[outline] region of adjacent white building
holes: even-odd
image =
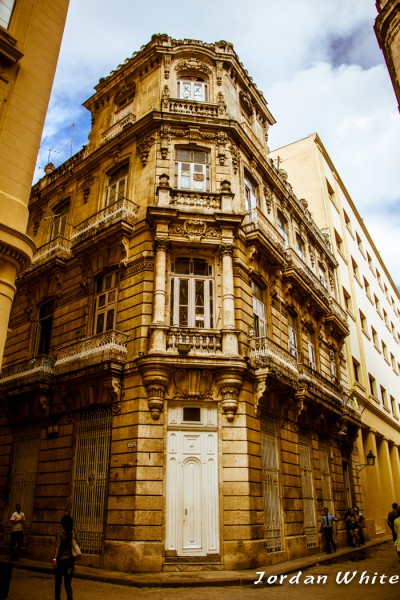
[[[349,318],[350,334],[345,343],[345,351],[349,381],[349,402],[360,409],[363,425],[357,441],[360,459],[359,469],[367,519],[374,520],[376,534],[386,531],[386,517],[392,501],[400,502],[400,471],[398,447],[400,443],[400,380],[400,302],[399,293],[355,205],[345,187],[318,135],[313,135],[273,151],[270,156],[280,168],[287,172],[289,181],[298,197],[307,201],[309,209],[318,226],[325,232],[339,265],[336,275],[342,305],[346,308]],[[367,460],[363,460],[370,451],[376,457],[375,466],[366,466]]]

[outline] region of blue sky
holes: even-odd
[[[396,284],[400,287],[400,260],[392,248],[398,248],[400,239],[400,176],[398,144],[400,137],[400,117],[387,69],[373,30],[376,13],[374,0],[229,0],[175,0],[169,4],[162,0],[147,2],[134,0],[70,0],[70,7],[47,119],[37,165],[35,180],[43,176],[43,168],[49,160],[57,166],[87,143],[91,115],[80,105],[93,94],[98,81],[149,41],[154,33],[166,33],[177,39],[188,38],[212,42],[224,39],[233,43],[237,54],[257,86],[263,93],[277,122],[270,130],[269,145],[273,150],[317,131],[322,140],[375,242]]]

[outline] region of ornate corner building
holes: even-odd
[[[68,0],[56,0],[49,12],[47,0],[0,0],[0,367],[2,360],[11,308],[15,292],[15,280],[29,265],[35,249],[33,241],[26,233],[28,218],[28,205],[34,170],[62,38],[68,7]]]
[[[376,0],[376,6],[378,13],[374,27],[376,36],[385,59],[397,100],[400,111],[400,0]]]
[[[206,43],[158,35],[100,82],[85,105],[93,117],[88,145],[57,169],[48,164],[45,177],[31,189],[29,232],[38,247],[31,265],[19,279],[1,377],[1,508],[3,519],[18,498],[28,520],[28,556],[38,558],[48,556],[57,524],[64,511],[71,511],[89,565],[130,572],[193,569],[235,569],[275,563],[320,551],[319,515],[325,505],[341,514],[350,504],[362,504],[357,465],[360,412],[350,399],[344,344],[350,330],[346,312],[338,303],[337,263],[326,236],[316,226],[305,202],[296,197],[284,171],[270,161],[267,137],[273,118],[264,99],[228,42]],[[343,526],[338,537],[347,538]]]

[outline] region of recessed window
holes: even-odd
[[[65,235],[70,204],[69,199],[56,206],[52,218],[52,226],[50,239],[52,240],[60,236],[64,237]]]
[[[327,288],[325,272],[325,270],[322,264],[323,263],[318,263],[318,271],[320,283],[324,286],[323,287]]]
[[[176,188],[184,190],[203,191],[209,191],[210,187],[209,156],[207,152],[199,150],[176,148],[175,157],[175,175],[174,179]]]
[[[368,265],[370,269],[372,272],[373,273],[374,273],[374,269],[372,259],[368,252],[366,253],[367,255],[367,259]]]
[[[326,180],[326,182],[328,193],[329,199],[335,204],[336,204],[335,193],[333,188],[328,180]]]
[[[350,312],[352,312],[352,306],[351,297],[350,295],[344,287],[343,290],[344,302],[346,309]]]
[[[51,338],[54,309],[55,303],[54,299],[50,299],[42,304],[39,309],[39,313],[37,335],[37,346],[35,354],[40,355],[47,355],[49,354]]]
[[[353,235],[350,218],[348,216],[346,212],[347,211],[343,211],[344,218],[346,227],[347,228],[351,235]]]
[[[106,201],[105,203],[106,207],[113,205],[116,202],[126,197],[129,165],[125,164],[117,169],[109,176],[109,180],[108,185],[106,189]]]
[[[309,366],[311,370],[315,371],[316,369],[316,359],[315,346],[313,342],[313,340],[309,339],[308,342],[308,356]]]
[[[364,254],[363,246],[362,241],[360,237],[356,231],[356,239],[358,248],[361,253]]]
[[[183,407],[183,421],[186,422],[200,422],[201,420],[201,411],[200,407]]]
[[[359,269],[357,264],[355,260],[352,258],[351,260],[352,264],[352,268],[354,276],[357,280],[358,282],[359,280]]]
[[[288,222],[285,216],[279,211],[277,213],[277,228],[280,234],[283,238],[284,240],[284,247],[287,248],[288,246]]]
[[[330,368],[331,374],[333,381],[337,381],[337,353],[332,348],[329,353],[330,359]]]
[[[384,406],[387,408],[388,407],[387,400],[387,394],[386,389],[382,386],[380,386],[381,397],[383,405]]]
[[[382,341],[382,349],[383,355],[386,361],[389,362],[388,353],[387,347],[385,343]]]
[[[360,310],[359,312],[362,331],[368,335],[368,330],[366,318],[363,312]]]
[[[366,294],[371,301],[371,294],[370,285],[366,278],[365,277],[363,278],[364,286]]]
[[[291,355],[295,358],[297,358],[298,349],[297,342],[297,326],[295,317],[289,314],[288,317],[288,337],[289,337],[288,341],[289,351]]]
[[[185,327],[210,328],[214,328],[214,285],[212,265],[206,259],[196,258],[178,257],[172,264],[171,291],[171,325]]]
[[[354,380],[358,383],[361,384],[361,370],[359,361],[353,357],[352,361],[353,367]]]
[[[296,233],[295,238],[295,243],[297,255],[304,261],[305,261],[305,245],[303,240],[299,233]]]
[[[372,338],[373,342],[376,348],[379,349],[378,344],[378,336],[376,330],[372,327],[371,326],[371,330]]]
[[[252,281],[253,303],[254,325],[254,334],[256,338],[262,337],[266,337],[267,333],[266,307],[265,302],[265,289],[260,286],[254,281]]]
[[[375,397],[376,397],[376,381],[374,377],[370,374],[368,374],[369,386],[370,394]]]
[[[94,323],[94,330],[95,334],[100,334],[115,329],[116,315],[117,297],[119,277],[118,272],[110,272],[112,273],[103,274],[97,277],[96,282],[95,308]]]
[[[182,99],[195,101],[202,102],[208,101],[208,85],[203,79],[194,77],[184,77],[178,80],[178,98]]]
[[[250,211],[256,208],[258,203],[254,184],[246,177],[244,181],[245,201],[245,205],[246,211]]]
[[[338,232],[335,229],[335,242],[337,250],[342,254],[343,254],[343,241]]]

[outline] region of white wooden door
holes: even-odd
[[[219,553],[218,482],[217,455],[217,431],[168,431],[168,438],[166,541],[166,550],[175,551],[177,556],[200,556],[215,555]]]

